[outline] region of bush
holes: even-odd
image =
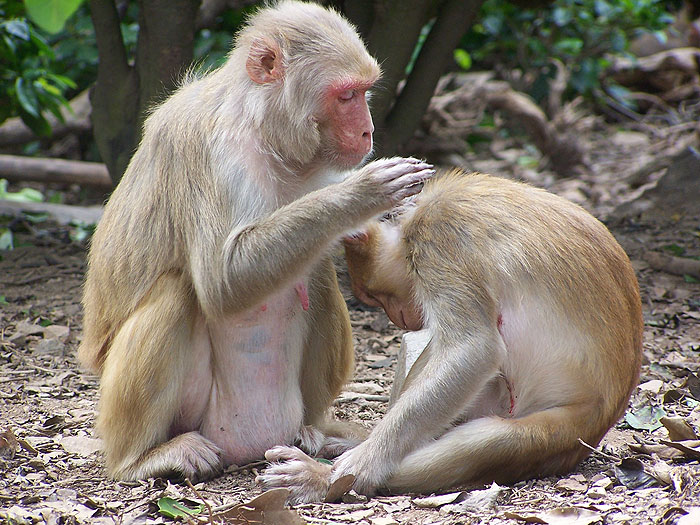
[[[605,86],[601,86],[601,74],[608,65],[610,55],[626,54],[629,40],[644,32],[655,32],[659,38],[664,38],[663,30],[672,20],[668,3],[657,0],[557,0],[540,9],[524,9],[503,0],[485,0],[479,21],[465,37],[460,46],[468,53],[476,67],[501,71],[503,75],[525,79],[518,88],[525,89],[538,101],[547,95],[548,81],[557,73],[552,59],[560,60],[571,74],[566,96],[571,97],[578,95],[594,96]],[[515,70],[520,75],[510,75]]]

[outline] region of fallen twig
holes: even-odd
[[[644,259],[649,263],[652,268],[672,274],[677,275],[688,275],[692,277],[700,279],[700,260],[682,257],[678,257],[664,254],[659,252],[649,251],[644,254]]]

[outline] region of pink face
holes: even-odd
[[[372,151],[372,136],[374,128],[366,98],[367,90],[371,87],[371,83],[348,82],[335,85],[329,89],[326,102],[329,138],[340,161],[348,166],[354,166],[360,163],[366,155]]]

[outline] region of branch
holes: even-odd
[[[676,275],[688,275],[695,278],[700,278],[700,260],[682,257],[677,257],[653,251],[644,254],[643,257],[650,265],[653,269]]]
[[[21,216],[26,212],[31,213],[46,213],[59,224],[69,224],[75,221],[87,224],[96,224],[102,216],[103,210],[102,206],[90,207],[86,207],[40,202],[19,202],[3,200],[0,199],[0,215]]]
[[[371,54],[377,58],[382,68],[383,73],[379,88],[373,93],[372,102],[372,112],[378,131],[378,135],[383,135],[382,128],[396,96],[398,83],[405,77],[405,70],[413,52],[418,37],[422,28],[426,21],[428,11],[435,0],[419,0],[408,2],[401,0],[375,0],[375,14],[371,30],[367,36],[367,46]]]
[[[0,178],[16,181],[34,181],[46,183],[64,183],[96,186],[104,188],[112,188],[112,181],[104,164],[91,162],[73,161],[58,159],[37,158],[7,155],[0,155]]]
[[[428,106],[436,85],[452,58],[452,52],[464,34],[471,25],[478,12],[483,0],[449,0],[443,4],[439,14],[422,48],[404,88],[398,97],[391,111],[386,117],[382,148],[386,152],[393,152],[402,144],[408,141],[412,136]]]

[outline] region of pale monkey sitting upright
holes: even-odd
[[[643,323],[637,281],[627,256],[606,228],[582,208],[560,197],[528,185],[485,175],[453,172],[430,181],[420,195],[390,218],[374,222],[346,241],[346,253],[354,294],[365,303],[383,307],[394,323],[409,330],[428,329],[432,338],[407,377],[398,399],[364,442],[340,456],[332,467],[317,463],[294,447],[274,447],[265,456],[276,462],[260,478],[266,485],[291,487],[293,502],[323,499],[330,482],[353,473],[357,491],[432,492],[458,485],[495,481],[503,483],[569,471],[590,452],[578,440],[595,446],[622,415],[640,372]]]

